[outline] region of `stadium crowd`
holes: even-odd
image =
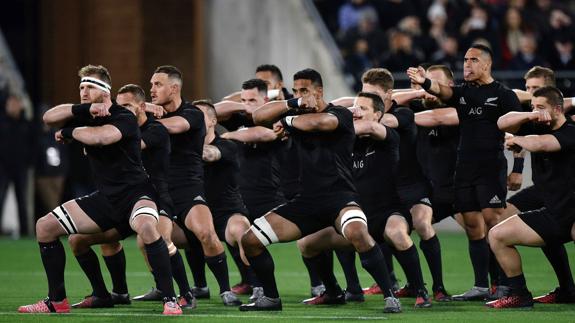
[[[314,0],[316,5],[338,45],[345,60],[346,72],[353,78],[356,89],[360,89],[360,79],[363,72],[371,67],[384,67],[393,72],[402,72],[408,68],[424,62],[445,65],[454,71],[461,71],[463,56],[470,44],[480,42],[490,47],[494,53],[494,70],[504,70],[525,71],[536,65],[548,67],[556,71],[575,69],[574,45],[575,35],[575,26],[572,1],[532,0],[491,1],[467,0],[419,0],[407,1],[385,0]]]

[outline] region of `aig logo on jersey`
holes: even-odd
[[[473,107],[469,109],[468,115],[482,115],[483,111],[483,108],[481,107]]]
[[[364,166],[364,161],[362,160],[355,160],[354,159],[353,164],[354,169],[362,169]]]

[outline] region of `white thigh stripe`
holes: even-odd
[[[159,221],[159,216],[157,210],[151,207],[143,206],[145,207],[141,207],[135,211],[134,212],[130,217],[129,221],[132,222],[137,216],[142,215],[151,216],[157,220],[155,221]]]
[[[344,213],[341,219],[341,231],[343,236],[345,237],[345,228],[349,223],[356,222],[361,222],[365,224],[367,227],[367,219],[363,211],[356,209],[351,209],[353,210],[349,210]]]
[[[78,233],[77,227],[76,226],[73,220],[69,215],[66,209],[62,206],[58,206],[51,212],[59,222],[60,224],[68,234],[74,234]]]
[[[254,223],[251,228],[252,231],[264,246],[267,246],[271,244],[279,241],[279,239],[266,219],[264,215],[254,221]]]

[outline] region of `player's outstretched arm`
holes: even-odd
[[[354,126],[355,132],[357,136],[368,136],[376,140],[385,140],[387,137],[387,131],[386,127],[378,122],[375,121],[361,120],[354,121]]]
[[[242,112],[249,112],[245,109],[248,107],[240,102],[237,102],[229,100],[225,100],[214,104],[214,108],[215,108],[218,121],[225,121],[229,119],[235,113]]]
[[[180,116],[175,116],[167,118],[157,120],[163,125],[164,125],[170,134],[176,134],[185,132],[189,130],[190,129],[190,125],[188,121],[184,118]]]
[[[261,126],[254,127],[244,128],[234,131],[225,133],[221,135],[222,138],[227,139],[233,140],[245,143],[253,143],[270,142],[275,140],[278,138],[278,134],[271,129]]]
[[[419,126],[425,127],[448,126],[455,126],[459,125],[459,121],[457,113],[455,108],[440,108],[436,109],[423,111],[415,113],[415,123]]]
[[[443,84],[425,77],[425,70],[421,67],[411,67],[407,69],[407,74],[411,82],[419,85],[427,92],[438,97],[444,101],[449,100],[453,95],[453,91],[451,86]]]
[[[222,98],[222,101],[231,101],[241,103],[241,91],[237,91],[232,93],[231,93]]]
[[[398,105],[400,105],[404,106],[408,105],[410,101],[423,98],[425,95],[425,90],[421,89],[417,90],[413,89],[405,89],[407,90],[392,93],[392,100],[396,101]]]
[[[339,122],[338,118],[334,115],[329,113],[313,113],[296,116],[288,116],[281,119],[281,122],[284,128],[289,132],[289,129],[293,128],[300,131],[313,132],[329,132],[338,128]]]
[[[559,141],[555,136],[547,134],[548,135],[540,135],[518,136],[511,137],[507,139],[505,143],[506,147],[511,150],[518,151],[518,147],[522,148],[530,152],[536,153],[539,152],[556,152],[561,150],[561,145]]]
[[[532,121],[536,121],[545,122],[551,119],[550,118],[549,114],[543,111],[541,112],[537,111],[527,112],[523,112],[511,111],[504,115],[499,118],[497,122],[498,128],[503,131],[511,133],[515,133],[520,130],[521,125],[527,122]]]
[[[115,143],[122,139],[122,134],[118,128],[112,125],[102,125],[104,126],[92,127],[63,128],[56,133],[56,140],[60,142],[66,140],[76,140],[86,145],[93,146],[103,146]]]
[[[221,152],[216,146],[212,145],[204,145],[203,149],[203,153],[202,157],[204,162],[215,162],[221,159],[222,155]]]
[[[340,97],[330,102],[334,105],[344,107],[352,107],[354,103],[355,99],[355,97]]]
[[[255,110],[252,114],[254,124],[259,125],[270,125],[277,121],[293,107],[288,106],[288,100],[283,101],[272,101],[267,103]],[[295,99],[296,104],[297,106],[297,99]]]

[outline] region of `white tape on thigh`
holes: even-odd
[[[345,237],[345,228],[349,223],[356,222],[361,222],[365,224],[367,227],[367,219],[365,215],[362,210],[356,209],[346,211],[342,216],[341,219],[341,231],[343,236]]]
[[[153,217],[156,221],[159,221],[159,216],[157,210],[151,207],[145,206],[141,207],[135,211],[133,213],[130,217],[129,221],[132,222],[137,216],[142,215],[149,216]]]
[[[77,227],[67,211],[61,204],[60,206],[56,207],[51,213],[53,214],[60,224],[68,234],[74,234],[78,233]]]
[[[279,241],[279,239],[266,219],[265,216],[256,219],[250,229],[253,230],[252,231],[264,246],[267,246],[271,244]]]

